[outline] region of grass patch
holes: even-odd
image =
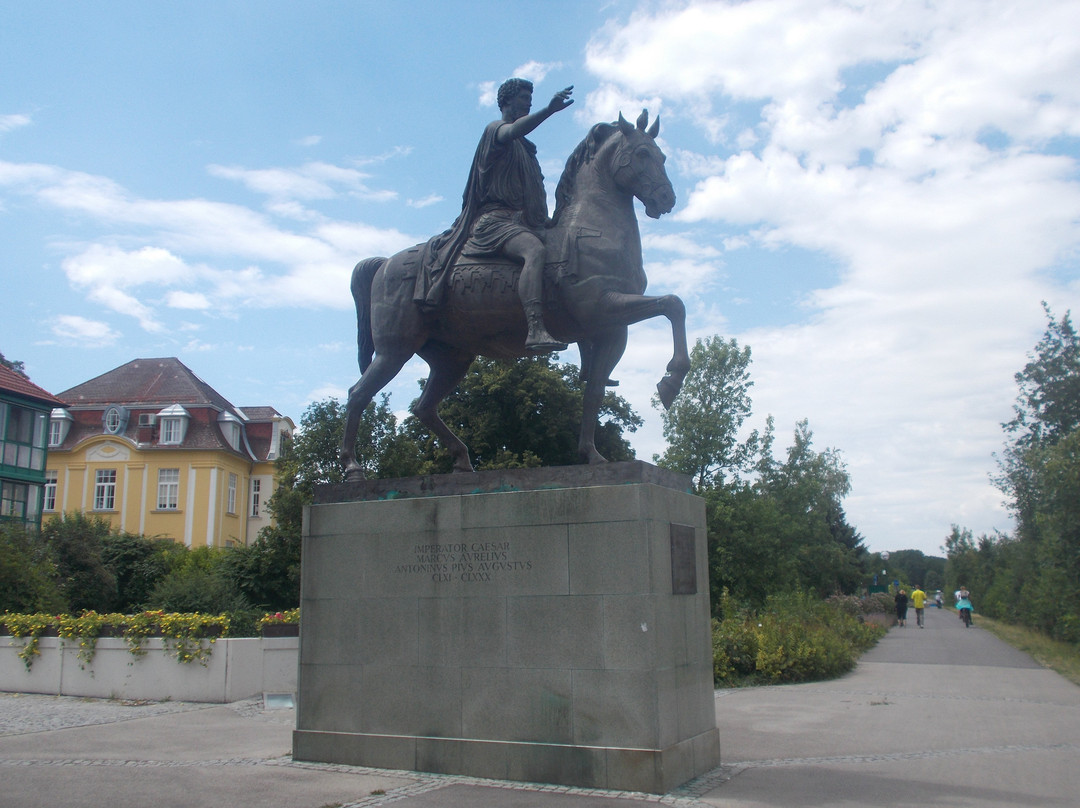
[[[1010,624],[979,615],[979,627],[986,629],[1010,645],[1032,656],[1039,664],[1060,674],[1075,684],[1080,685],[1080,647],[1076,644],[1054,639],[1032,628]]]

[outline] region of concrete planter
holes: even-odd
[[[263,626],[261,632],[263,637],[299,637],[299,624],[293,623],[291,624],[268,624]]]
[[[122,638],[98,638],[94,659],[88,664],[78,658],[78,641],[44,637],[39,641],[40,654],[28,672],[18,654],[22,639],[0,636],[0,691],[106,698],[170,700],[216,703],[228,703],[268,692],[296,692],[298,638],[234,638],[217,640],[205,666],[197,662],[179,663],[174,656],[165,652],[163,639],[146,639],[143,644],[146,655],[133,656]]]

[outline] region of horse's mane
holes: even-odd
[[[581,169],[591,161],[607,138],[617,128],[616,124],[602,123],[595,124],[587,135],[578,145],[568,158],[556,190],[556,205],[551,224],[557,223],[562,212],[569,203],[575,190],[577,177]]]

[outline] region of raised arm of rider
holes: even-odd
[[[572,85],[555,94],[547,106],[539,111],[524,116],[511,123],[500,127],[496,137],[500,142],[504,143],[516,138],[523,137],[529,134],[551,115],[568,107],[575,101],[569,97],[572,93],[573,87]]]

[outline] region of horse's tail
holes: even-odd
[[[371,318],[371,289],[374,276],[387,260],[383,256],[360,261],[353,270],[350,285],[351,293],[355,303],[357,315],[357,331],[358,361],[361,373],[365,372],[371,363],[374,353],[374,345]]]

